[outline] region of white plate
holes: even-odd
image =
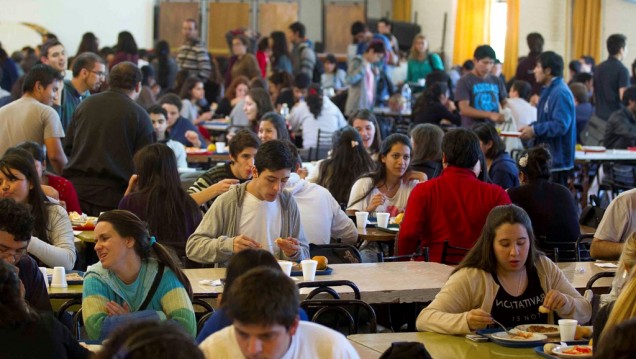
[[[558,336],[560,335],[559,329],[559,325],[541,324],[529,324],[525,325],[519,325],[514,328],[519,330],[526,331],[532,332],[527,329],[531,326],[537,326],[548,327],[552,329],[554,329],[553,330],[549,332],[537,333],[539,334],[543,334],[549,337]]]
[[[520,137],[521,133],[522,132],[514,131],[502,131],[501,133],[500,131],[500,136],[507,137]]]
[[[538,342],[547,339],[547,336],[542,334],[536,333],[532,333],[531,337],[526,339],[522,338],[511,338],[508,333],[501,331],[503,332],[500,332],[492,333],[491,336],[496,339],[503,341],[516,342]],[[514,328],[512,331],[513,331],[514,334]]]
[[[586,152],[605,152],[606,150],[607,149],[603,146],[582,146],[583,151]]]
[[[562,352],[564,351],[573,348],[574,346],[558,346],[552,350],[552,353],[562,358],[592,358],[593,354],[592,353],[588,354],[567,354]],[[587,347],[592,348],[591,346],[583,345],[575,345],[579,347]]]

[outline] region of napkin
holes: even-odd
[[[617,268],[617,264],[609,262],[603,262],[601,263],[593,263],[597,266],[601,268]]]
[[[204,285],[217,286],[221,286],[223,285],[220,279],[215,279],[217,280],[201,280],[200,279],[199,284]]]

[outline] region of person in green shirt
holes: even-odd
[[[427,75],[435,70],[444,71],[444,65],[439,55],[433,53],[429,53],[428,48],[428,41],[424,35],[417,35],[414,39],[411,48],[407,65],[407,77],[406,82],[417,82],[421,79],[425,79]]]

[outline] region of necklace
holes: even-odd
[[[398,181],[394,186],[390,187],[388,185],[386,181],[383,186],[386,189],[387,193],[391,192],[397,188],[400,184],[400,181]]]
[[[517,276],[517,283],[516,290],[514,293],[510,293],[509,289],[513,289],[509,282],[506,276],[503,276],[498,274],[499,279],[501,283],[504,287],[508,291],[510,295],[514,296],[518,296],[523,293],[520,293],[521,289],[521,285],[523,281],[524,278],[527,278],[526,271],[525,267]]]

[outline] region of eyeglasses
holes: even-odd
[[[27,248],[25,247],[17,250],[13,250],[13,252],[14,253],[10,253],[12,250],[7,248],[8,247],[0,246],[0,259],[5,260],[9,258],[9,257],[13,257],[14,261],[14,263],[17,263],[21,258],[23,256],[27,253]]]
[[[95,74],[99,77],[105,77],[106,75],[106,73],[101,71],[97,71],[89,70],[91,72]]]

